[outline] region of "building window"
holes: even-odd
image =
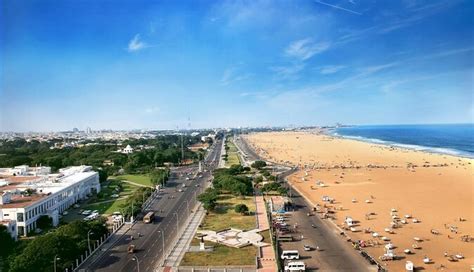
[[[8,217],[10,215],[8,214],[4,214],[4,217]]]
[[[24,222],[24,217],[23,213],[17,213],[17,221],[20,222]]]

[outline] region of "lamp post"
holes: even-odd
[[[188,215],[190,213],[189,208],[189,202],[190,201],[186,200],[185,199],[187,210]]]
[[[57,268],[56,265],[56,261],[61,259],[58,257],[57,258],[58,254],[57,253],[54,257],[53,264],[54,262],[54,272],[56,272]]]
[[[138,257],[134,254],[132,260],[135,260],[137,263],[137,272],[140,272],[139,261]]]
[[[165,256],[165,243],[164,236],[165,234],[164,229],[161,229],[157,232],[160,232],[162,237],[162,253],[163,265],[165,260],[165,258],[164,260]]]
[[[92,230],[89,230],[87,234],[87,240],[88,244],[89,254],[91,253],[90,238],[90,234],[93,234]]]
[[[177,223],[176,224],[177,228],[176,231],[177,229],[177,233],[178,235],[179,223],[178,213],[176,212],[174,212],[174,215],[176,215],[177,221],[176,220]]]

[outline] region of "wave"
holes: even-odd
[[[470,158],[474,158],[474,154],[470,152],[449,148],[438,147],[422,146],[423,145],[406,144],[389,141],[373,138],[368,138],[360,136],[342,135],[334,131],[331,135],[337,137],[365,142],[368,143],[378,144],[406,149],[418,151],[426,152],[430,153],[443,154],[460,157]]]

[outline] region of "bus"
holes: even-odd
[[[148,212],[144,217],[143,219],[144,223],[150,223],[154,221],[154,212]]]

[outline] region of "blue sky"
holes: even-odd
[[[474,1],[465,0],[419,1],[332,0],[316,1],[99,1],[95,0],[69,1],[4,0],[0,6],[0,131],[36,131],[69,130],[73,127],[99,129],[157,129],[188,128],[188,118],[192,128],[283,125],[324,125],[338,122],[352,124],[467,123],[473,121]]]

